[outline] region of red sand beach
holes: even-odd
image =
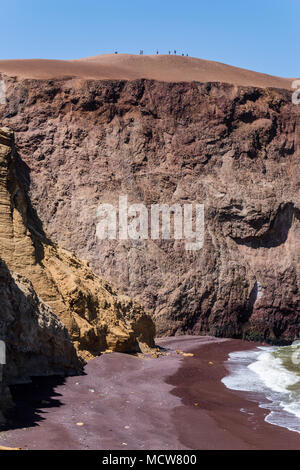
[[[142,78],[168,82],[189,82],[193,81],[204,82],[223,82],[236,85],[281,88],[291,90],[292,79],[277,77],[248,70],[212,61],[195,58],[170,55],[149,55],[141,56],[129,54],[107,54],[76,60],[44,60],[40,59],[20,60],[0,60],[0,73],[10,76],[35,79],[51,79],[72,78],[102,80],[133,80]]]
[[[14,429],[0,433],[0,446],[20,447],[24,449],[96,449],[100,450],[137,449],[300,449],[300,434],[264,422],[265,411],[249,400],[245,394],[228,390],[220,381],[227,373],[224,363],[230,351],[253,349],[256,345],[238,340],[229,340],[187,336],[161,339],[157,342],[170,353],[157,359],[142,358],[116,353],[104,355],[90,362],[86,367],[84,376],[61,379],[35,379],[33,384],[14,387],[13,391],[18,409],[11,418]],[[194,352],[195,357],[185,357],[176,353],[178,349],[185,352]]]

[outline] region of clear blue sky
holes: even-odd
[[[71,59],[112,52],[116,49],[121,53],[138,53],[139,49],[143,49],[145,54],[153,54],[158,48],[161,53],[167,53],[169,49],[187,53],[191,56],[222,62],[267,73],[289,77],[300,77],[300,46],[299,42],[300,20],[300,0],[138,0],[10,0],[1,3],[0,52],[0,59],[39,58]]]

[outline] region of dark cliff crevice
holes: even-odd
[[[269,227],[262,235],[258,236],[251,236],[243,238],[231,238],[239,245],[245,245],[254,249],[263,248],[273,248],[281,245],[286,242],[293,221],[293,217],[296,216],[296,211],[293,203],[287,203],[281,205],[278,209],[275,216],[269,223]],[[267,223],[266,219],[263,224]]]

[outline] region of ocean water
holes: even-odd
[[[230,354],[226,365],[228,369],[229,374],[221,380],[228,389],[250,392],[249,397],[253,396],[253,401],[259,401],[259,406],[269,411],[265,419],[269,423],[278,426],[284,427],[292,431],[300,433],[300,340],[290,346],[278,347],[259,347],[250,351],[244,351],[234,352]]]

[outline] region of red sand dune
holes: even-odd
[[[10,76],[16,76],[24,78],[45,79],[72,77],[101,80],[110,79],[123,79],[132,80],[142,78],[153,79],[168,82],[192,81],[207,82],[223,82],[237,85],[291,89],[292,79],[283,78],[259,73],[235,67],[220,63],[196,58],[170,55],[150,55],[144,56],[125,54],[108,54],[76,60],[67,61],[61,60],[44,60],[40,59],[20,60],[6,60],[0,61],[0,72]]]

